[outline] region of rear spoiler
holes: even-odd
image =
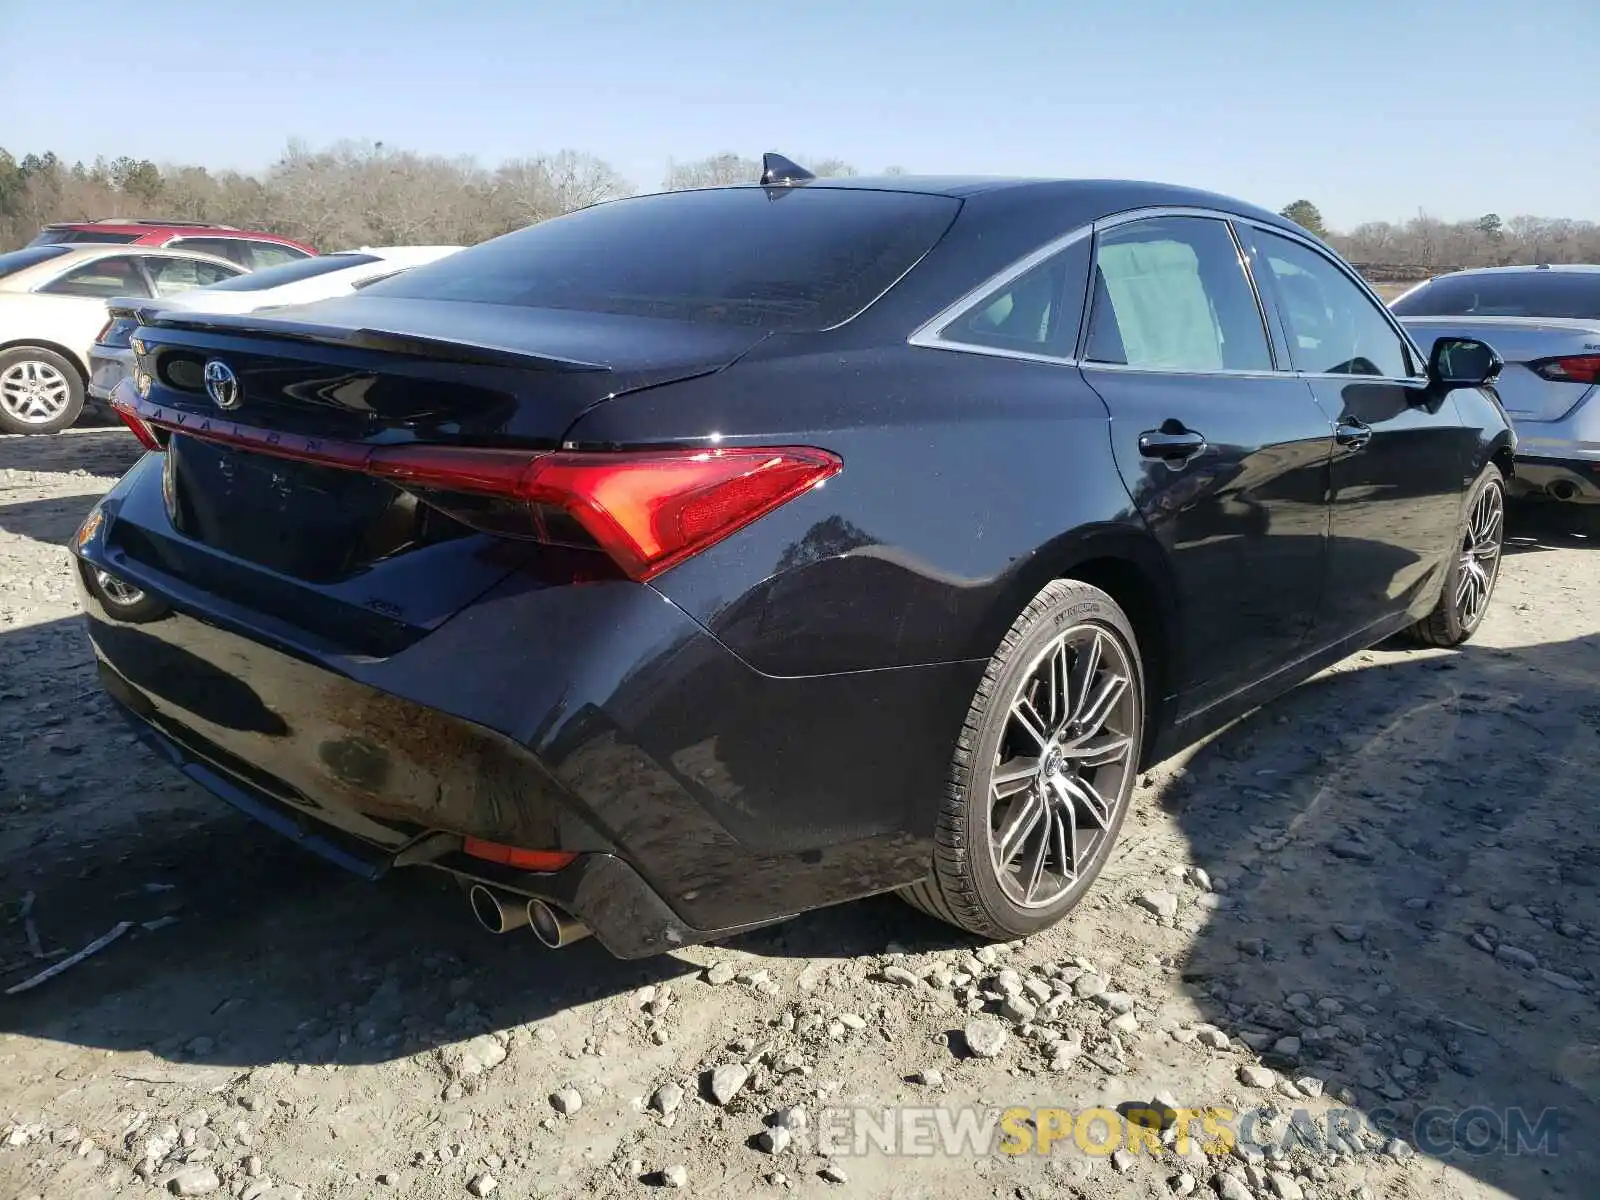
[[[120,306],[142,326],[178,331],[213,332],[372,351],[463,364],[512,367],[565,372],[602,372],[611,370],[606,365],[474,341],[436,338],[376,329],[329,326],[266,315],[261,312],[237,314],[208,313],[166,309],[149,300],[118,299],[107,303],[115,317]]]

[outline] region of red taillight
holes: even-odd
[[[162,451],[163,447],[152,428],[134,411],[113,394],[110,404],[112,409],[147,450]]]
[[[1591,385],[1600,383],[1600,355],[1579,355],[1553,358],[1530,363],[1529,368],[1541,377],[1552,381],[1581,383]]]
[[[95,341],[98,344],[104,344],[110,331],[117,323],[117,318],[110,318],[105,324],[96,336]]]
[[[557,453],[538,459],[518,488],[522,500],[559,506],[571,514],[632,578],[648,579],[744,527],[835,474],[842,464],[836,456],[811,448],[740,448],[711,450],[674,450],[628,453]]]
[[[169,411],[143,401],[126,402],[119,396],[112,405],[146,445],[157,449],[151,427],[317,465],[361,471],[422,493],[432,503],[469,524],[544,541],[563,542],[556,518],[563,512],[631,578],[645,581],[705,549],[836,474],[843,466],[836,454],[809,447],[744,447],[613,452],[547,452],[439,445],[374,446],[283,433]],[[508,529],[501,513],[482,513],[452,497],[485,497],[504,508],[520,509],[525,518],[518,529]]]
[[[554,872],[566,867],[578,857],[575,852],[524,849],[469,836],[463,839],[463,852],[470,856],[523,870],[538,872]]]

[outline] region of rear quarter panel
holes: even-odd
[[[1145,534],[1111,458],[1107,411],[1075,368],[908,346],[792,352],[777,340],[719,376],[618,398],[593,409],[566,435],[570,442],[613,445],[673,443],[807,445],[829,449],[844,459],[841,474],[659,578],[655,585],[755,668],[773,675],[814,675],[986,658],[1035,590],[1078,560]]]

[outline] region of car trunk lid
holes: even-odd
[[[763,336],[760,330],[705,327],[653,319],[358,297],[305,308],[247,315],[145,312],[137,333],[142,399],[126,384],[115,400],[125,419],[164,448],[160,504],[135,511],[125,505],[116,538],[122,550],[186,588],[222,595],[278,620],[323,629],[385,627],[383,638],[351,635],[349,649],[370,654],[434,627],[517,568],[533,563],[545,578],[614,576],[614,567],[574,528],[567,548],[499,539],[456,506],[428,503],[428,488],[368,467],[395,452],[446,447],[493,472],[555,450],[578,414],[619,394],[724,368]],[[344,627],[333,613],[353,609]]]
[[[1545,378],[1533,368],[1556,358],[1600,355],[1600,321],[1566,318],[1440,316],[1400,318],[1425,352],[1441,335],[1475,338],[1490,344],[1506,363],[1496,387],[1509,416],[1518,421],[1552,421],[1561,419],[1592,393],[1593,388],[1585,383]]]

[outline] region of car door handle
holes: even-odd
[[[1163,460],[1170,464],[1181,464],[1196,456],[1206,449],[1208,443],[1202,434],[1184,428],[1176,422],[1169,421],[1160,430],[1141,432],[1138,442],[1140,453],[1145,457]]]
[[[1335,439],[1337,444],[1353,449],[1359,449],[1367,445],[1373,434],[1369,426],[1357,420],[1343,419],[1335,427]]]

